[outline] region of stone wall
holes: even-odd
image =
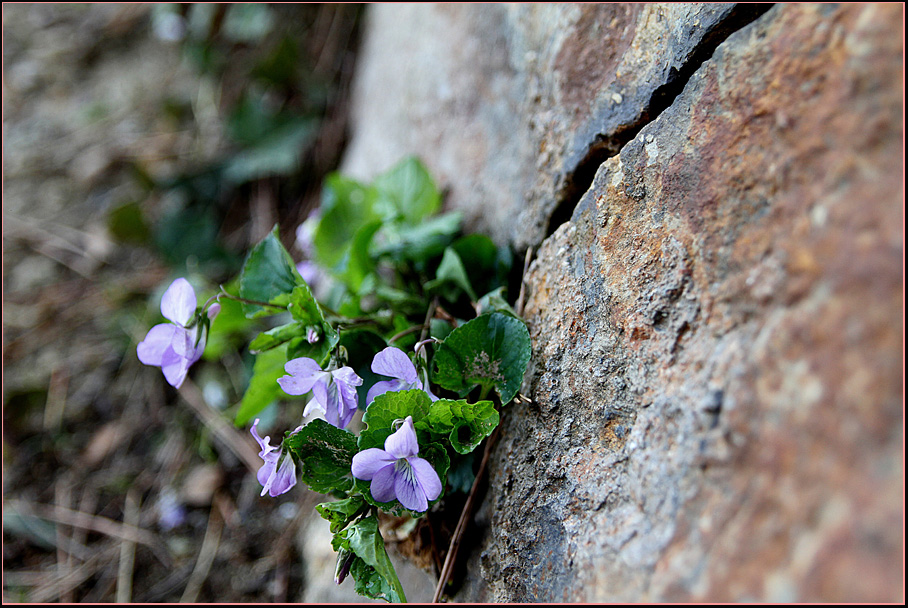
[[[373,5],[356,87],[353,136],[343,170],[367,179],[407,154],[419,154],[448,193],[447,206],[465,211],[469,226],[521,251],[533,248],[526,313],[535,351],[523,390],[534,402],[507,407],[490,466],[489,487],[473,526],[478,533],[456,601],[640,601],[895,602],[903,600],[903,255],[903,8],[899,5]]]

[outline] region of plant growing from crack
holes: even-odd
[[[321,207],[297,232],[298,245],[308,258],[296,265],[274,230],[248,253],[238,280],[197,309],[195,293],[185,278],[175,281],[162,298],[161,311],[170,322],[153,327],[137,351],[143,363],[161,367],[167,381],[178,389],[203,350],[222,305],[235,307],[248,319],[268,318],[273,326],[259,333],[248,346],[256,356],[252,376],[235,419],[238,426],[255,419],[251,431],[260,448],[262,495],[277,496],[292,490],[299,480],[315,491],[335,498],[315,508],[329,523],[337,556],[336,583],[350,575],[359,594],[395,602],[407,601],[379,531],[379,512],[418,519],[437,506],[447,492],[471,490],[441,573],[436,600],[443,591],[487,456],[486,448],[478,474],[473,475],[473,452],[498,428],[499,408],[517,397],[530,356],[530,333],[504,297],[512,264],[511,253],[482,235],[460,236],[461,217],[455,213],[438,214],[442,198],[423,164],[411,157],[367,185],[335,174],[326,179]],[[258,432],[259,414],[276,399],[288,396],[309,396],[298,426],[274,445]],[[357,436],[349,430],[359,411],[365,426]]]

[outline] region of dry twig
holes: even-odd
[[[98,551],[92,557],[77,568],[62,572],[27,572],[5,573],[5,585],[19,585],[28,586],[32,584],[36,587],[29,597],[29,602],[41,603],[48,602],[57,597],[69,594],[80,585],[93,576],[115,557],[115,553],[110,545],[106,550]]]
[[[529,247],[526,252],[523,271],[521,280],[521,284],[515,311],[522,319],[524,311],[526,292],[526,275],[533,256],[533,248]]]
[[[165,566],[169,567],[172,561],[168,551],[158,536],[147,530],[115,521],[108,518],[65,508],[59,505],[52,505],[33,503],[22,500],[9,500],[6,506],[22,513],[30,513],[38,517],[77,528],[81,528],[97,532],[115,538],[128,540],[148,546],[156,556]]]
[[[116,603],[127,603],[131,602],[135,556],[135,541],[123,539],[120,545],[116,598]],[[136,527],[139,519],[139,509],[137,491],[134,487],[129,489],[125,497],[124,516],[124,525]]]
[[[208,525],[196,563],[180,601],[182,603],[195,603],[202,586],[207,577],[216,555],[224,523],[217,510],[212,508],[209,515]]]
[[[252,439],[247,439],[229,423],[225,419],[222,415],[208,404],[201,391],[188,377],[184,382],[179,392],[180,396],[190,405],[193,411],[211,432],[221,440],[246,466],[250,472],[257,473],[263,462],[252,444]]]
[[[432,602],[438,604],[453,570],[457,554],[467,523],[471,518],[477,493],[486,469],[491,450],[500,433],[500,424],[487,441],[480,466],[457,525],[453,534]]]

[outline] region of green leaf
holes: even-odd
[[[275,17],[268,5],[253,3],[240,3],[229,6],[222,28],[225,36],[232,41],[257,44],[261,42],[273,28]]]
[[[293,86],[297,84],[296,80],[300,71],[299,50],[293,38],[286,34],[269,54],[258,62],[251,72],[252,76],[263,80],[271,84],[279,86]]]
[[[325,180],[322,195],[321,216],[314,230],[313,239],[315,261],[324,267],[343,274],[342,262],[347,255],[356,234],[362,227],[380,219],[373,208],[376,197],[375,190],[352,179],[342,177],[337,174],[330,174]]]
[[[289,175],[300,168],[302,153],[317,133],[318,122],[314,118],[304,117],[296,117],[291,121],[277,128],[256,144],[236,154],[227,164],[224,170],[224,178],[238,185],[252,180],[274,175]]]
[[[221,307],[220,313],[212,321],[207,339],[207,344],[203,356],[205,360],[214,361],[219,360],[228,349],[238,349],[241,343],[246,340],[246,333],[253,323],[244,316],[241,303],[225,297],[219,300]],[[235,293],[235,288],[227,287],[228,293]]]
[[[442,341],[450,334],[453,329],[452,325],[449,321],[441,319],[434,318],[430,320],[430,330],[429,335],[437,340]]]
[[[391,561],[386,551],[384,541],[380,533],[377,519],[375,515],[371,515],[360,520],[341,533],[349,545],[349,549],[367,565],[374,569],[382,579],[390,585],[392,593],[388,593],[383,589],[380,595],[369,595],[369,597],[382,597],[393,602],[406,602],[405,594]],[[351,566],[351,573],[358,582],[357,574]],[[371,585],[367,585],[369,590],[375,589]]]
[[[318,341],[311,345],[305,337],[292,339],[288,344],[287,353],[288,361],[296,358],[305,357],[313,359],[323,369],[328,362],[332,351],[337,342],[336,332],[331,336],[324,336]]]
[[[273,301],[285,302],[294,321],[259,334],[251,343],[249,347],[252,352],[262,352],[289,342],[286,351],[288,360],[300,357],[309,357],[316,361],[320,366],[324,366],[338,341],[338,333],[324,318],[322,311],[306,284],[300,278],[300,284],[296,286],[289,295],[283,294]],[[308,340],[308,332],[311,327],[318,333],[318,340],[312,344]]]
[[[490,238],[481,234],[470,234],[457,239],[451,246],[458,254],[465,268],[469,268],[473,286],[477,293],[485,293],[507,284],[512,261],[510,249],[506,247],[498,248]]]
[[[471,301],[476,301],[476,294],[472,286],[465,267],[459,255],[452,247],[447,247],[444,252],[441,262],[436,272],[436,278],[426,283],[425,287],[427,291],[434,291],[439,292],[450,301],[456,301],[457,297],[456,291],[442,289],[447,285],[454,285],[467,294]]]
[[[498,312],[519,318],[516,313],[507,301],[504,295],[506,287],[500,287],[487,293],[479,299],[477,304],[479,314],[490,312]]]
[[[290,294],[303,281],[296,269],[291,257],[278,238],[278,228],[276,224],[271,232],[251,250],[246,259],[240,277],[239,296],[245,299],[274,304],[277,308],[265,307],[255,304],[243,303],[244,312],[248,319],[279,312],[286,309],[290,301]]]
[[[108,214],[107,226],[110,233],[119,241],[136,244],[145,244],[150,240],[151,232],[143,216],[141,204],[135,202],[127,202],[111,210]]]
[[[350,573],[354,581],[353,590],[363,596],[388,602],[402,602],[407,601],[402,587],[393,566],[387,558],[382,539],[380,547],[375,546],[372,536],[377,535],[380,540],[381,536],[377,525],[373,527],[371,523],[367,523],[357,531],[355,527],[367,520],[377,521],[373,514],[347,529],[336,533],[331,541],[332,548],[338,552],[338,559],[341,559],[341,555],[352,558]],[[353,541],[356,541],[357,548],[370,561],[378,566],[378,568],[372,565],[352,548]]]
[[[386,218],[401,217],[406,224],[417,225],[425,218],[437,212],[441,206],[441,197],[432,178],[423,164],[413,156],[404,160],[374,180],[373,184],[378,194],[378,199]]]
[[[455,457],[447,476],[447,483],[451,490],[455,492],[468,493],[471,489],[472,485],[475,481],[476,475],[473,470],[474,464],[478,465],[477,460],[482,457],[476,451]]]
[[[290,295],[288,309],[293,319],[300,323],[301,325],[317,327],[326,323],[321,309],[307,284],[303,280],[299,284],[294,287]]]
[[[465,395],[477,385],[482,387],[484,394],[493,387],[498,393],[502,404],[509,402],[519,390],[531,355],[531,343],[528,331],[523,321],[505,314],[495,312],[484,314],[453,330],[438,347],[433,362],[433,381],[445,388]]]
[[[354,580],[354,591],[360,595],[373,599],[382,599],[388,602],[398,603],[401,601],[398,594],[394,590],[393,586],[372,567],[359,557],[354,556],[354,560],[350,568],[350,575]]]
[[[187,259],[192,259],[208,274],[217,274],[236,267],[233,254],[225,250],[219,241],[218,234],[221,221],[216,210],[212,207],[201,204],[193,204],[183,208],[174,210],[167,213],[152,226],[154,244],[157,250],[173,269],[187,269]]]
[[[385,393],[376,397],[372,403],[367,405],[367,409],[363,417],[366,428],[361,432],[358,444],[360,450],[376,447],[383,448],[386,438],[396,430],[392,427],[395,420],[402,420],[411,415],[419,438],[420,430],[429,428],[422,420],[427,416],[432,402],[428,395],[423,390],[411,390]],[[424,439],[420,444],[431,438],[426,434]]]
[[[332,502],[323,503],[316,505],[316,509],[321,516],[330,523],[330,531],[334,534],[338,533],[348,525],[357,515],[361,510],[365,504],[362,496],[355,495],[346,499]]]
[[[249,351],[255,354],[275,348],[293,339],[301,336],[305,336],[306,330],[305,326],[296,322],[283,325],[261,333],[249,344]]]
[[[452,248],[456,250],[466,264],[471,267],[494,268],[498,250],[494,243],[488,236],[481,234],[470,234],[460,238],[452,244]]]
[[[343,280],[354,294],[359,292],[365,278],[375,271],[375,262],[369,254],[370,245],[375,234],[382,226],[382,221],[374,221],[360,227],[353,236],[349,250],[345,259],[344,269],[339,278]]]
[[[236,426],[243,426],[256,415],[263,410],[276,398],[282,393],[276,379],[285,375],[284,366],[287,361],[285,348],[275,348],[256,355],[252,376],[235,419]]]
[[[353,481],[351,469],[353,455],[357,452],[356,439],[351,433],[335,427],[323,419],[314,419],[299,431],[285,438],[284,443],[297,459],[300,466],[300,478],[314,491],[320,493],[329,493],[336,490],[344,492],[353,487]]]
[[[447,436],[453,448],[460,454],[466,454],[471,452],[487,437],[492,433],[499,422],[499,414],[491,401],[482,401],[475,403],[469,403],[464,400],[455,401],[442,399],[432,403],[427,419],[432,431]]]
[[[317,362],[320,366],[324,366],[333,348],[337,345],[339,337],[338,332],[325,320],[323,312],[305,282],[301,281],[290,295],[288,307],[292,317],[296,320],[303,329],[301,337],[292,341],[288,348],[288,358],[292,359],[303,356],[311,358]],[[311,345],[307,339],[307,330],[311,327],[318,331],[319,339]]]
[[[376,257],[386,255],[396,260],[411,261],[424,263],[442,253],[460,230],[462,215],[458,212],[450,212],[430,218],[415,226],[387,225],[377,235],[372,248],[372,255]]]

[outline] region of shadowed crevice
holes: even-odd
[[[641,129],[654,120],[669,107],[683,90],[692,76],[714,53],[718,46],[734,33],[753,22],[772,8],[774,4],[738,4],[726,17],[706,34],[680,69],[671,68],[667,80],[653,92],[636,122],[620,126],[610,134],[598,134],[590,144],[584,157],[567,176],[557,196],[558,202],[549,219],[545,238],[550,237],[560,226],[569,221],[579,201],[589,188],[600,166],[610,158],[618,154],[627,143],[634,139]]]

